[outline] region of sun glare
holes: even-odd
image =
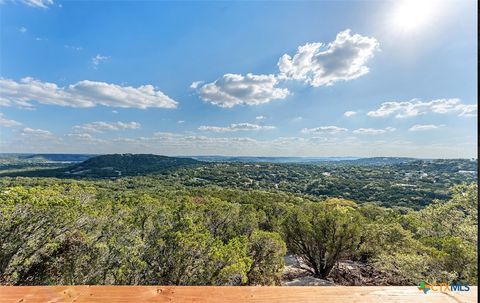
[[[397,6],[395,7],[394,12],[392,18],[393,27],[398,31],[407,32],[416,31],[427,25],[436,9],[435,1],[423,0],[406,0],[404,1],[399,1]]]

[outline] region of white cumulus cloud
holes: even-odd
[[[277,88],[278,81],[277,77],[273,75],[256,75],[249,73],[245,76],[238,74],[226,74],[212,83],[208,83],[201,86],[197,87],[197,91],[201,99],[215,105],[226,108],[230,108],[236,105],[257,105],[267,103],[273,100],[286,98],[289,94],[288,88]]]
[[[122,86],[114,84],[84,80],[61,88],[54,83],[44,82],[29,77],[25,77],[18,82],[8,79],[0,78],[0,105],[8,106],[13,104],[25,107],[32,107],[31,101],[35,101],[43,104],[74,107],[93,107],[99,105],[114,107],[129,108],[138,108],[142,109],[151,108],[175,108],[178,103],[151,85],[143,85],[136,88],[129,86]]]
[[[395,131],[396,129],[392,127],[387,127],[383,129],[365,128],[360,128],[353,131],[353,133],[357,134],[368,135],[377,135],[384,134],[386,133]]]
[[[195,89],[202,100],[221,107],[228,108],[241,104],[246,105],[256,105],[268,103],[274,100],[284,99],[292,93],[286,88],[279,87],[279,81],[288,79],[302,81],[307,83],[314,87],[331,85],[338,81],[347,81],[360,77],[370,71],[366,64],[378,48],[379,44],[375,38],[368,37],[357,34],[351,34],[351,30],[346,30],[337,34],[336,39],[332,42],[327,44],[321,43],[308,43],[299,47],[296,54],[292,57],[285,53],[277,63],[279,74],[257,75],[250,73],[245,75],[229,73],[213,82],[204,84],[201,80],[191,83],[190,88]]]
[[[368,112],[367,116],[374,117],[387,117],[393,115],[397,118],[401,118],[412,117],[422,115],[429,113],[445,114],[450,113],[456,113],[460,116],[476,116],[477,112],[477,104],[464,104],[457,98],[451,98],[449,99],[439,99],[428,101],[422,101],[418,99],[413,99],[409,101],[399,101],[385,102],[376,110]]]
[[[334,126],[320,126],[322,127],[310,128],[306,128],[302,129],[302,133],[322,134],[336,134],[346,132],[348,131],[348,129],[340,127]]]
[[[298,47],[297,53],[292,57],[286,53],[279,59],[278,66],[280,70],[280,77],[284,78],[304,81],[309,84],[315,87],[333,85],[335,82],[352,80],[368,73],[369,69],[366,64],[374,55],[375,50],[379,47],[378,41],[374,38],[364,36],[357,34],[352,34],[348,29],[337,34],[336,39],[328,44],[320,43],[308,43],[302,46]]]
[[[240,123],[236,124],[230,124],[232,125],[226,127],[212,126],[207,126],[203,125],[198,128],[198,129],[203,131],[222,132],[228,132],[245,131],[249,131],[268,130],[275,129],[275,126],[263,125],[254,124],[250,123]]]

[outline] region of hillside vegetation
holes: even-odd
[[[114,154],[97,156],[80,163],[66,165],[62,163],[57,168],[32,166],[28,163],[19,167],[11,162],[3,171],[0,163],[0,176],[50,177],[80,179],[115,179],[131,176],[156,176],[159,182],[170,184],[179,184],[192,187],[219,186],[226,188],[263,190],[273,192],[286,192],[307,197],[311,200],[322,200],[330,197],[353,200],[358,203],[373,202],[389,207],[403,207],[420,209],[437,199],[444,201],[450,198],[450,188],[458,184],[477,182],[477,161],[465,159],[438,160],[423,160],[408,158],[369,158],[353,160],[340,160],[312,163],[272,163],[216,162],[199,161],[188,158],[180,158],[151,155]],[[12,164],[15,169],[11,169]]]
[[[0,283],[16,285],[61,284],[152,284],[201,285],[281,285],[286,250],[296,255],[307,267],[313,277],[342,283],[340,261],[350,260],[368,265],[382,276],[372,283],[379,285],[412,285],[423,279],[458,279],[473,284],[477,283],[477,188],[475,184],[459,186],[452,189],[452,198],[446,202],[437,201],[419,211],[384,208],[375,204],[359,205],[352,201],[332,198],[317,202],[283,193],[222,189],[217,187],[195,188],[162,185],[154,179],[103,181],[79,181],[54,179],[21,178],[1,180],[0,192]]]
[[[3,175],[8,176],[30,176],[70,178],[116,178],[126,176],[132,176],[154,174],[165,172],[172,169],[191,166],[201,162],[188,158],[183,158],[162,156],[150,154],[112,154],[110,155],[103,155],[91,157],[80,163],[47,170],[24,170],[20,172],[4,172]]]
[[[53,169],[63,178],[41,177],[0,177],[0,284],[13,285],[66,284],[225,285],[281,285],[284,281],[284,258],[288,254],[297,258],[307,274],[314,279],[347,285],[368,283],[361,279],[352,279],[345,270],[345,264],[356,264],[370,275],[369,285],[413,285],[424,279],[460,280],[472,284],[477,284],[478,189],[476,183],[476,173],[471,172],[477,161],[463,160],[418,160],[386,165],[243,163],[205,163],[190,159],[145,155],[109,155],[90,158],[86,162]],[[416,186],[393,186],[398,183]]]
[[[177,168],[194,165],[200,163],[194,159],[185,158],[171,157],[148,154],[114,154],[112,155],[104,155],[93,157],[79,164],[67,168],[62,172],[65,174],[70,174],[96,178],[143,175],[155,173],[161,173],[173,168]]]

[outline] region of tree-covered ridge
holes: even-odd
[[[304,197],[283,192],[221,188],[215,186],[193,187],[159,182],[159,178],[140,177],[111,180],[81,181],[68,179],[34,178],[0,179],[0,283],[22,285],[41,284],[165,284],[188,285],[277,285],[281,283],[284,256],[287,252],[295,254],[315,277],[339,281],[338,261],[351,260],[367,264],[376,270],[382,278],[377,284],[410,285],[426,278],[458,279],[477,284],[477,247],[478,201],[476,184],[457,186],[451,189],[451,198],[446,201],[437,200],[419,211],[397,208],[385,208],[373,203],[358,204],[350,200],[329,198],[314,202]]]
[[[109,154],[90,157],[83,162],[67,166],[63,165],[59,168],[42,170],[26,170],[18,172],[5,172],[4,175],[11,176],[31,176],[69,178],[118,178],[126,176],[133,176],[155,174],[163,173],[176,168],[192,166],[201,162],[190,158],[171,157],[149,154]]]
[[[353,200],[358,203],[373,202],[390,207],[405,207],[419,209],[429,204],[436,199],[445,201],[450,198],[450,188],[458,184],[476,182],[478,178],[477,171],[478,160],[460,159],[443,159],[423,160],[408,158],[373,158],[312,163],[283,163],[207,162],[184,158],[179,158],[151,155],[105,155],[93,157],[82,163],[51,169],[43,167],[30,167],[0,170],[0,176],[53,177],[83,179],[122,179],[126,176],[149,176],[156,175],[161,184],[180,184],[192,187],[219,186],[226,188],[256,189],[274,192],[287,192],[307,197],[312,200],[320,200],[328,198],[340,198]],[[142,186],[137,181],[131,181],[132,186]]]
[[[184,167],[194,165],[199,163],[198,161],[188,158],[171,157],[149,154],[113,154],[109,155],[104,155],[93,157],[79,164],[66,168],[65,174],[71,174],[89,177],[115,177],[126,176],[145,175],[164,172],[170,169]]]
[[[215,185],[227,188],[258,189],[272,191],[280,191],[306,195],[312,199],[325,199],[329,197],[343,198],[353,200],[359,203],[370,202],[375,202],[388,207],[398,206],[419,209],[429,204],[435,199],[446,200],[450,197],[450,188],[455,185],[477,181],[477,161],[463,159],[449,160],[437,159],[439,160],[418,160],[382,165],[359,165],[345,162],[333,162],[318,164],[284,164],[262,163],[218,163],[210,165],[204,165],[187,169],[181,168],[166,177],[180,183],[191,186],[200,186]]]
[[[17,156],[19,159],[30,160],[44,161],[55,162],[81,162],[95,156],[96,155],[86,154],[27,154],[23,155],[21,154]]]

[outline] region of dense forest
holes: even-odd
[[[163,184],[175,185],[180,184],[191,187],[219,186],[225,188],[250,190],[254,189],[272,192],[286,192],[307,197],[313,201],[323,200],[330,197],[348,199],[359,203],[372,202],[388,207],[405,207],[418,210],[436,200],[447,200],[450,196],[450,187],[461,184],[477,182],[477,160],[461,159],[444,159],[424,160],[409,158],[364,158],[353,160],[343,160],[336,158],[330,161],[300,158],[264,158],[252,157],[251,162],[244,162],[251,158],[232,158],[232,162],[224,162],[227,157],[205,157],[219,160],[206,162],[187,158],[180,158],[151,155],[140,155],[122,154],[95,156],[82,162],[69,163],[64,161],[56,162],[51,159],[72,159],[68,155],[54,157],[48,155],[9,157],[0,158],[0,176],[49,177],[90,180],[101,179],[116,179],[128,176],[151,176]],[[282,163],[287,160],[294,161],[304,161],[304,163]],[[82,159],[87,155],[79,155],[75,158]]]
[[[387,162],[343,161],[312,163],[203,162],[185,158],[149,157],[144,169],[136,164],[136,157],[116,155],[113,159],[103,156],[90,158],[81,163],[57,165],[53,168],[34,165],[3,170],[0,182],[0,284],[15,285],[62,284],[265,285],[279,285],[285,282],[285,255],[297,259],[302,274],[334,283],[349,285],[413,285],[424,279],[462,280],[472,284],[477,284],[477,245],[478,213],[477,162],[469,160],[415,160]],[[357,264],[370,279],[353,279],[347,268]],[[115,175],[107,174],[94,175],[98,171],[116,171]],[[41,176],[46,170],[60,175]],[[67,171],[84,173],[65,175]]]

